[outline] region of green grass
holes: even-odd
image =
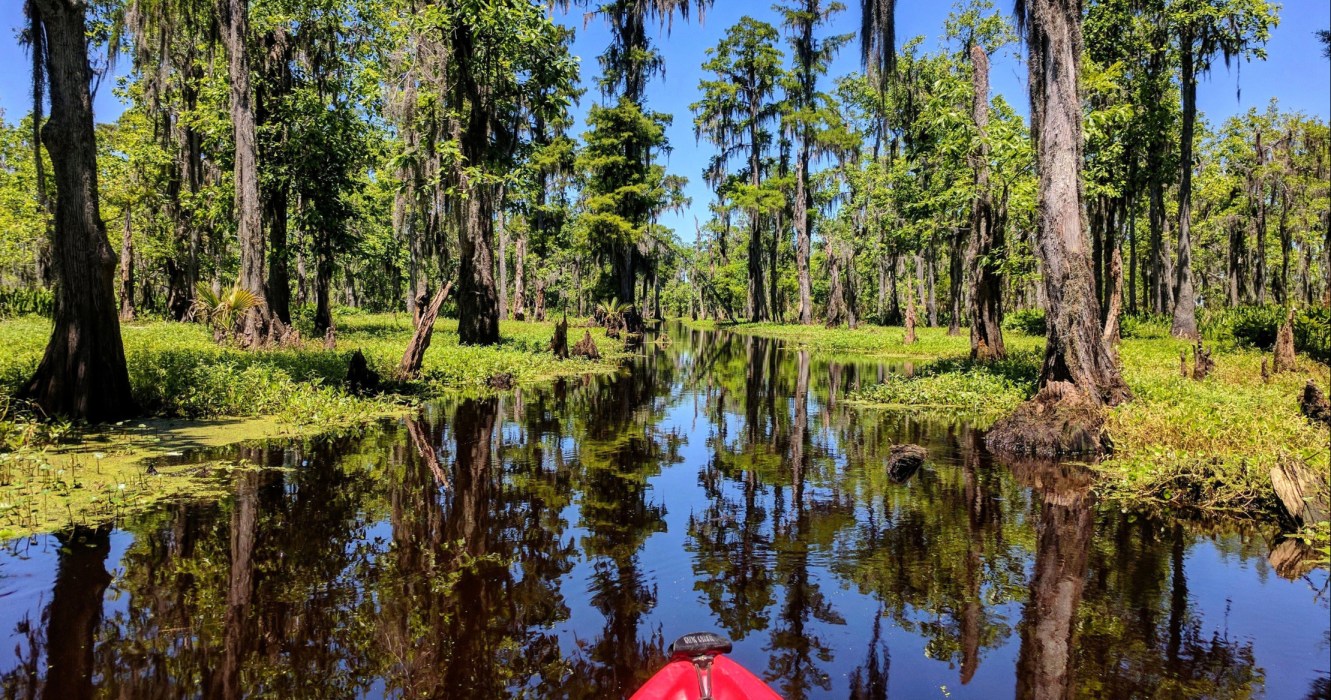
[[[0,320],[0,459],[0,540],[82,522],[90,522],[145,508],[165,498],[207,497],[223,491],[217,475],[245,465],[221,464],[209,470],[211,478],[198,477],[199,468],[162,468],[159,476],[146,478],[142,460],[192,447],[213,446],[280,436],[298,436],[339,430],[405,411],[414,401],[452,389],[485,390],[492,376],[506,374],[519,384],[615,369],[625,354],[621,344],[606,338],[602,329],[590,328],[603,360],[557,359],[547,350],[554,322],[502,322],[502,343],[491,347],[460,346],[454,320],[439,320],[418,381],[388,381],[383,394],[360,397],[342,389],[350,354],[359,348],[382,378],[392,377],[413,331],[408,316],[387,314],[350,314],[337,317],[337,350],[325,350],[319,340],[294,348],[251,351],[216,344],[205,326],[152,320],[121,325],[134,396],[150,418],[91,428],[60,421],[37,422],[12,397],[38,365],[52,329],[49,320],[31,316]],[[584,328],[570,327],[570,342],[581,339]]]
[[[122,331],[135,398],[150,416],[191,418],[272,415],[297,424],[359,421],[388,410],[406,396],[428,395],[450,388],[484,388],[492,376],[508,373],[516,384],[613,369],[624,352],[598,328],[591,330],[605,358],[597,362],[578,359],[558,360],[546,350],[554,323],[508,322],[501,324],[502,343],[491,347],[462,346],[458,343],[455,320],[439,320],[418,381],[390,385],[397,395],[363,398],[350,396],[341,389],[351,352],[363,351],[371,368],[390,378],[412,334],[410,319],[404,315],[358,314],[338,319],[337,350],[324,350],[321,342],[310,341],[298,348],[248,351],[216,344],[202,325],[156,322],[123,324]],[[37,366],[50,332],[50,322],[39,317],[26,317],[0,321],[0,343],[7,351],[0,359],[0,399],[13,395]],[[583,331],[575,327],[569,331],[574,341]]]

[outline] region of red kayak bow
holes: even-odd
[[[780,696],[755,675],[723,655],[732,649],[732,643],[717,634],[703,632],[685,635],[674,642],[669,649],[671,660],[632,696],[633,700],[780,700]]]

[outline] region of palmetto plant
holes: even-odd
[[[214,334],[219,340],[235,332],[236,327],[249,311],[260,307],[262,303],[257,295],[236,283],[231,289],[220,295],[215,293],[207,283],[199,283],[196,288],[194,307],[195,317],[210,323],[214,330]]]
[[[618,329],[622,327],[624,316],[633,306],[626,302],[620,302],[617,296],[609,300],[611,301],[598,303],[596,308],[597,312],[602,318],[603,325],[608,329]]]

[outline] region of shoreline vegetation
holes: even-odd
[[[6,451],[0,458],[0,540],[148,507],[166,498],[220,496],[224,489],[217,476],[246,466],[228,462],[161,468],[158,473],[185,478],[145,479],[145,460],[182,455],[182,451],[276,438],[304,438],[361,427],[409,412],[422,401],[452,391],[492,391],[492,377],[502,387],[615,370],[629,354],[599,326],[589,328],[603,356],[598,360],[556,359],[548,349],[554,322],[505,322],[502,344],[488,348],[458,345],[455,320],[440,319],[420,380],[386,383],[383,393],[358,397],[342,387],[350,354],[362,350],[371,368],[389,377],[412,331],[409,317],[354,313],[338,318],[338,347],[330,351],[314,340],[298,348],[249,351],[215,345],[204,326],[152,321],[126,325],[125,337],[135,395],[154,418],[89,429],[17,415],[8,397],[37,360],[50,323],[36,316],[0,320],[0,339],[11,351],[0,359],[0,387],[8,409],[0,419]],[[1296,371],[1262,377],[1263,351],[1210,333],[1215,371],[1201,382],[1180,375],[1178,354],[1192,346],[1148,322],[1134,324],[1118,350],[1134,400],[1109,410],[1106,427],[1116,449],[1095,465],[1100,495],[1126,507],[1206,518],[1276,521],[1279,513],[1269,471],[1284,459],[1323,471],[1331,459],[1327,431],[1299,413],[1298,396],[1309,378],[1325,384],[1329,366],[1299,354]],[[845,399],[863,408],[965,417],[983,429],[1034,393],[1044,338],[1012,328],[1007,332],[1008,359],[988,363],[969,361],[967,335],[948,336],[945,328],[918,328],[918,342],[907,345],[901,327],[864,326],[854,329],[771,323],[723,323],[678,319],[693,330],[719,329],[775,339],[792,346],[861,361],[902,361],[903,372],[853,390]],[[1326,553],[1327,524],[1298,533]]]
[[[188,452],[270,439],[300,439],[358,430],[382,420],[409,414],[423,401],[451,392],[493,391],[492,386],[520,386],[565,377],[614,372],[627,355],[622,342],[607,337],[604,329],[570,318],[570,331],[580,337],[585,326],[600,352],[600,359],[557,358],[548,350],[556,322],[503,322],[501,344],[490,346],[459,345],[456,319],[439,319],[418,380],[385,380],[381,392],[357,395],[344,386],[350,357],[359,349],[379,376],[391,377],[413,332],[409,315],[352,313],[337,317],[337,347],[327,350],[322,340],[266,350],[245,350],[215,343],[205,325],[150,320],[122,325],[133,393],[148,418],[94,426],[42,419],[11,398],[39,361],[52,327],[50,321],[37,315],[0,319],[0,345],[7,349],[0,361],[0,540],[55,530],[65,526],[107,520],[174,498],[216,498],[227,492],[221,476],[248,466],[230,461],[207,461],[186,466],[163,466]],[[150,463],[156,475],[169,478],[147,478]]]
[[[1308,421],[1300,412],[1299,398],[1310,378],[1326,389],[1331,367],[1299,353],[1296,370],[1263,376],[1263,362],[1271,353],[1243,345],[1219,329],[1204,333],[1216,368],[1201,381],[1180,376],[1180,352],[1191,352],[1192,342],[1171,337],[1166,322],[1133,323],[1118,349],[1123,371],[1134,400],[1108,409],[1106,427],[1115,450],[1092,465],[1098,474],[1097,492],[1129,508],[1172,512],[1182,515],[1273,521],[1280,517],[1270,472],[1281,460],[1296,460],[1315,473],[1325,474],[1331,461],[1331,439],[1326,428]],[[690,328],[727,330],[784,341],[790,346],[867,360],[910,361],[910,376],[891,374],[885,382],[860,386],[846,398],[865,408],[965,416],[984,428],[1033,395],[1045,338],[1009,328],[1005,336],[1010,358],[999,362],[981,363],[968,360],[969,340],[965,330],[951,337],[944,328],[919,328],[917,343],[905,345],[903,327],[864,326],[854,329],[760,323],[733,324],[684,320]],[[1327,559],[1328,525],[1324,522],[1302,534],[1316,542]]]

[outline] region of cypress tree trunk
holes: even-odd
[[[132,321],[135,315],[134,297],[134,269],[131,207],[127,204],[125,208],[120,259],[120,268],[119,289],[120,303],[119,318],[123,321]]]
[[[970,56],[974,67],[973,78],[973,116],[980,144],[979,153],[971,159],[975,174],[975,193],[972,209],[970,245],[971,279],[972,287],[970,317],[971,359],[987,360],[1004,358],[1006,354],[1001,330],[1002,314],[1001,308],[1002,278],[990,257],[1003,248],[1002,231],[996,224],[989,181],[987,130],[988,118],[988,87],[989,61],[986,53],[979,45],[971,47]],[[954,288],[959,285],[960,279],[954,279]]]
[[[508,265],[507,261],[508,237],[504,207],[505,189],[501,184],[496,200],[498,204],[497,216],[498,256],[497,264],[498,270],[498,289],[497,300],[499,317],[503,319],[509,319],[509,311],[507,298],[508,290]]]
[[[457,296],[459,332],[459,341],[464,344],[490,345],[499,342],[499,309],[494,277],[494,257],[491,246],[493,222],[489,192],[484,184],[472,182],[464,173],[460,179],[464,196],[463,219],[459,234],[459,279]],[[465,163],[472,167],[479,167],[486,163],[489,143],[489,116],[485,112],[485,98],[473,72],[477,68],[472,28],[464,23],[455,29],[455,58],[461,74],[461,87],[470,106],[461,140],[461,152]],[[632,296],[632,277],[629,277],[629,296]]]
[[[951,336],[959,335],[962,312],[963,298],[962,290],[964,283],[965,270],[968,266],[963,254],[963,248],[970,244],[965,240],[967,235],[958,227],[953,236],[949,259],[949,320],[947,334]]]
[[[268,305],[265,274],[265,242],[261,215],[258,176],[256,122],[252,101],[252,91],[247,47],[248,29],[247,0],[223,0],[220,4],[220,22],[224,43],[228,56],[231,104],[230,109],[234,132],[234,174],[235,200],[233,205],[240,251],[240,285],[257,296],[262,303],[247,315],[241,344],[252,347],[264,343],[270,316]]]
[[[527,235],[524,234],[516,240],[515,261],[515,275],[513,297],[513,317],[520,321],[525,319],[526,313],[525,301],[526,257]]]
[[[267,299],[271,314],[285,324],[290,324],[290,285],[287,211],[289,196],[287,185],[283,183],[274,187],[265,202],[265,210],[269,233],[268,240],[270,245],[267,284]]]
[[[1255,135],[1256,175],[1254,190],[1255,217],[1254,222],[1256,234],[1254,252],[1254,287],[1257,304],[1264,304],[1266,300],[1267,276],[1266,244],[1267,224],[1267,198],[1265,178],[1262,170],[1265,165],[1265,152],[1260,129]]]
[[[811,239],[809,205],[811,194],[808,187],[809,167],[809,149],[807,137],[801,139],[796,166],[795,218],[796,236],[796,257],[799,294],[799,323],[804,324],[812,323],[811,283],[810,274]]]
[[[331,309],[331,290],[333,274],[333,263],[332,246],[329,234],[325,232],[316,233],[315,288],[316,307],[314,321],[314,333],[316,337],[323,337],[332,326]]]
[[[1191,35],[1185,32],[1181,39],[1181,66],[1182,96],[1181,175],[1179,196],[1178,243],[1175,302],[1171,332],[1176,337],[1193,338],[1197,336],[1197,326],[1195,312],[1195,294],[1192,270],[1190,233],[1193,142],[1196,117],[1196,67]]]
[[[750,319],[754,321],[768,321],[766,293],[764,289],[763,264],[764,253],[762,223],[762,216],[755,206],[748,213],[750,233],[747,264],[748,270],[748,300],[750,311]],[[762,170],[761,157],[762,140],[759,133],[758,101],[751,96],[749,108],[749,132],[750,150],[749,157],[750,183],[756,192],[761,186],[761,174]]]
[[[1104,448],[1102,407],[1125,401],[1131,396],[1104,341],[1090,260],[1089,239],[1082,220],[1081,147],[1082,142],[1081,105],[1077,80],[1082,45],[1080,1],[1076,0],[1032,0],[1025,5],[1030,62],[1031,114],[1038,172],[1037,248],[1042,267],[1046,300],[1047,342],[1036,396],[993,427],[986,439],[990,449],[1019,453],[1048,455],[1101,452]]]
[[[61,415],[95,422],[113,420],[132,415],[138,410],[132,399],[113,290],[113,277],[116,261],[99,212],[96,149],[91,101],[84,4],[70,0],[32,0],[29,6],[34,31],[33,52],[43,59],[50,90],[51,116],[41,131],[42,141],[51,157],[57,192],[50,249],[55,289],[54,329],[40,365],[18,395],[35,402],[48,415]]]

